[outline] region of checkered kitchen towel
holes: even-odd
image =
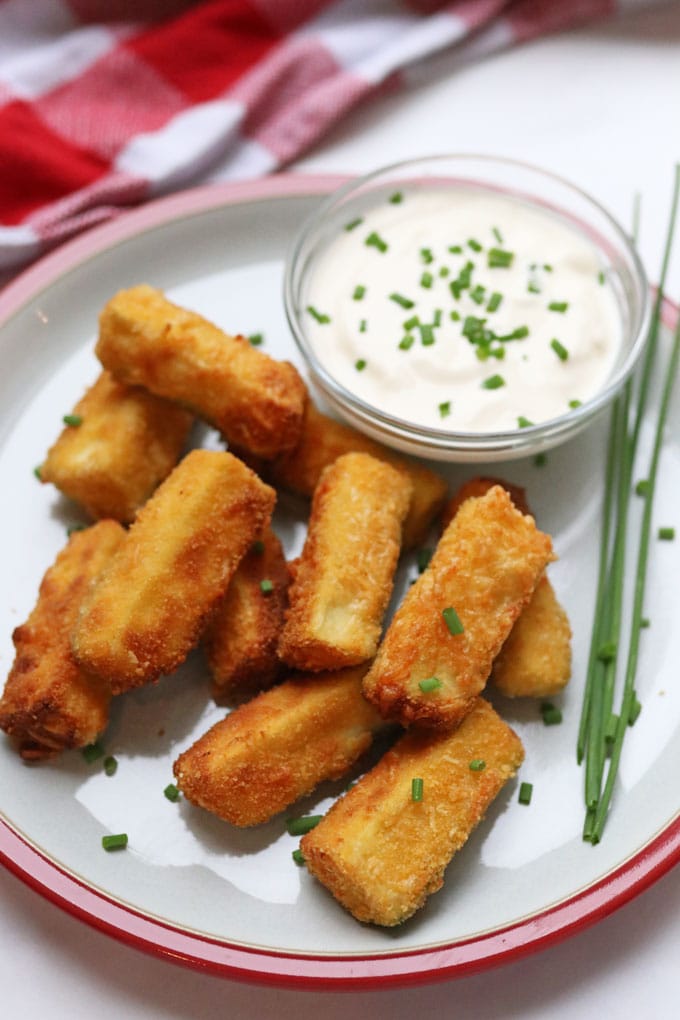
[[[356,105],[378,92],[406,85],[412,72],[436,54],[448,53],[448,68],[506,46],[619,10],[633,0],[321,0],[0,0],[0,270],[16,268],[69,236],[150,197],[200,183],[267,174],[297,157]]]

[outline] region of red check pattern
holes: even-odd
[[[0,270],[14,269],[64,239],[149,197],[209,181],[242,178],[270,172],[298,157],[353,108],[377,93],[406,86],[410,71],[436,54],[450,54],[452,69],[474,40],[475,58],[504,46],[616,12],[627,0],[452,0],[202,0],[0,0]]]

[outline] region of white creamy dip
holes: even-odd
[[[596,394],[611,374],[622,338],[622,316],[601,255],[586,236],[549,211],[489,192],[453,187],[432,188],[425,191],[404,189],[348,224],[318,255],[309,276],[302,313],[308,338],[320,362],[338,382],[378,410],[412,423],[451,431],[488,432],[512,429],[558,417]]]

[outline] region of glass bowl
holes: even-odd
[[[304,224],[287,260],[284,284],[285,311],[297,345],[308,368],[312,383],[325,401],[342,419],[372,438],[401,451],[424,458],[456,462],[491,462],[533,455],[574,437],[608,406],[633,370],[645,343],[650,317],[649,289],[644,269],[627,232],[591,197],[562,178],[525,163],[480,155],[439,155],[397,163],[351,181],[332,194]],[[364,400],[334,376],[313,349],[309,336],[308,291],[310,273],[329,244],[373,208],[408,189],[409,193],[445,186],[510,198],[559,220],[586,237],[607,269],[607,275],[621,319],[621,342],[607,378],[594,395],[554,418],[501,431],[454,431],[441,427],[430,427],[387,412]]]

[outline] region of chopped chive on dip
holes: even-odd
[[[658,528],[658,539],[666,541],[673,541],[675,538],[675,529],[672,527],[663,526]]]
[[[397,292],[394,292],[389,295],[390,300],[391,300],[399,305],[403,308],[408,310],[414,307],[415,302],[407,297]]]
[[[103,769],[106,775],[110,777],[116,773],[118,766],[118,762],[114,756],[108,755],[104,760],[103,765]]]
[[[362,300],[366,292],[366,287],[362,285],[357,285],[353,292],[353,300],[357,301]]]
[[[450,271],[449,267],[445,266],[441,266],[439,270],[439,276],[442,278],[448,277],[450,275]]]
[[[354,366],[357,371],[363,371],[366,367],[367,363],[365,359],[357,359]]]
[[[431,249],[427,248],[420,248],[420,254],[421,260],[426,264],[431,264],[434,260],[434,256]]]
[[[568,350],[565,348],[557,338],[553,338],[550,342],[550,346],[553,351],[557,354],[558,358],[562,361],[568,360],[569,354]]]
[[[528,782],[522,782],[519,789],[518,800],[521,805],[529,805],[532,799],[533,785]]]
[[[103,849],[108,852],[118,850],[125,849],[128,844],[128,837],[126,833],[122,833],[103,836],[101,841]]]
[[[389,201],[392,204],[400,204],[403,200],[403,193],[398,191],[394,193],[390,196]]]
[[[438,689],[442,686],[441,681],[438,677],[434,676],[420,680],[418,685],[420,690],[424,693],[429,693]]]
[[[485,299],[486,288],[482,285],[478,283],[470,292],[470,298],[477,304],[482,304]]]
[[[272,580],[267,578],[260,581],[260,589],[262,593],[266,595],[273,593],[274,585]]]
[[[172,802],[177,802],[180,797],[180,792],[177,786],[171,783],[165,787],[163,792],[166,799]]]
[[[81,416],[73,414],[67,414],[63,416],[63,421],[67,426],[74,427],[78,427],[83,424],[83,419]]]
[[[502,387],[506,384],[504,379],[500,374],[496,374],[489,377],[482,382],[482,388],[490,390],[494,390]]]
[[[253,346],[258,346],[262,344],[264,340],[264,333],[255,333],[248,336],[249,343]]]
[[[463,251],[462,246],[458,245],[448,246],[448,251],[453,254],[462,254]]]
[[[344,228],[348,232],[353,230],[361,224],[363,223],[363,217],[359,217],[354,219],[346,224]]]
[[[435,343],[435,339],[433,326],[429,324],[421,324],[419,328],[421,335],[421,344],[424,346],[430,346]]]
[[[364,242],[366,246],[376,248],[379,252],[383,253],[388,250],[388,244],[375,232],[371,232],[366,238]]]
[[[518,427],[522,428],[531,427],[534,423],[529,419],[523,416],[519,416],[517,419]]]
[[[541,704],[540,711],[545,726],[557,725],[562,722],[562,713],[560,709],[551,703],[546,702]]]
[[[464,633],[464,628],[456,611],[453,607],[448,607],[442,610],[442,616],[451,635],[458,635]]]
[[[430,563],[433,553],[433,549],[424,547],[418,550],[416,557],[417,566],[419,573],[423,573]]]
[[[423,272],[420,278],[420,286],[426,289],[431,289],[434,279],[433,275],[428,272]]]
[[[482,245],[475,239],[473,238],[468,240],[467,244],[470,249],[476,252],[482,251]]]
[[[303,835],[312,830],[322,819],[323,815],[312,815],[293,818],[286,819],[286,829],[289,835],[296,836]]]
[[[319,312],[314,306],[308,305],[306,311],[320,324],[327,324],[331,322],[330,316],[324,313]]]
[[[548,310],[560,313],[565,313],[568,308],[568,302],[564,301],[553,301],[548,304]]]
[[[541,290],[540,286],[537,281],[531,280],[527,286],[527,292],[535,294],[540,294]]]
[[[490,297],[486,307],[488,312],[493,312],[497,310],[500,306],[503,299],[503,295],[498,291],[492,293]]]
[[[407,332],[410,331],[420,324],[419,316],[415,315],[403,323],[403,327]]]
[[[568,405],[570,409],[576,409],[581,406],[582,406],[582,402],[577,399],[573,399],[569,401]]]
[[[499,229],[495,226],[492,228],[492,232],[498,244],[503,244],[503,238],[501,233]]]
[[[487,255],[487,264],[489,268],[511,268],[514,258],[514,253],[509,251],[494,247],[488,250]]]
[[[533,461],[535,467],[541,468],[545,466],[547,462],[547,455],[544,453],[539,453],[534,456]]]
[[[484,759],[472,759],[469,763],[469,767],[470,771],[482,771],[486,768],[486,763]]]
[[[359,327],[359,332],[362,333],[366,332],[367,328],[367,320],[363,318],[360,322]]]
[[[413,345],[414,341],[414,337],[408,334],[403,337],[398,346],[402,350],[406,350],[410,349]]]
[[[411,782],[411,800],[414,802],[421,802],[423,799],[424,782],[422,778],[418,777],[414,777]]]
[[[82,748],[81,754],[87,763],[92,763],[105,755],[104,749],[98,741],[96,741]]]
[[[450,415],[451,411],[451,405],[450,401],[446,401],[438,404],[439,413],[441,418],[444,418]]]

